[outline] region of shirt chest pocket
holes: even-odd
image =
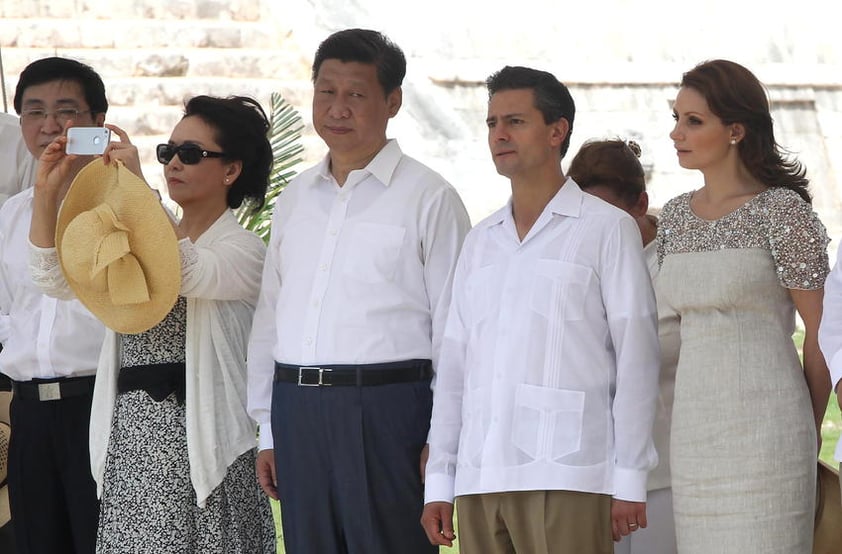
[[[560,319],[567,320],[580,320],[584,318],[585,304],[588,287],[593,274],[592,270],[588,267],[561,261],[548,259],[538,259],[535,266],[534,279],[530,301],[532,310],[550,320]]]
[[[394,280],[400,257],[406,231],[403,227],[364,222],[354,224],[348,235],[347,254],[344,265],[344,273],[348,276],[359,281],[370,283],[390,282]]]

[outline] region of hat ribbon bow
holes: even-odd
[[[95,246],[94,259],[90,274],[91,280],[102,271],[106,271],[108,289],[111,300],[114,305],[122,305],[137,304],[150,301],[150,297],[145,275],[138,260],[131,252],[128,236],[129,230],[125,225],[120,222],[111,207],[107,204],[103,203],[92,209],[103,225],[103,234]]]

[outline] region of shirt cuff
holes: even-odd
[[[454,499],[454,488],[455,480],[453,476],[442,474],[428,474],[425,475],[424,492],[424,500],[425,504],[433,502],[444,502],[453,503]]]
[[[270,423],[259,424],[258,445],[258,450],[262,451],[268,449],[273,449],[274,445],[272,431]]]
[[[614,473],[614,492],[613,497],[619,500],[634,502],[645,502],[647,494],[647,483],[648,471],[623,468],[615,466]]]

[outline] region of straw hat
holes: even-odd
[[[9,406],[12,394],[6,391],[0,391],[0,527],[6,525],[11,519],[10,515],[9,496],[7,479],[8,459],[8,451],[10,435],[11,430],[9,424]]]
[[[100,157],[86,165],[74,179],[61,206],[58,216],[55,242],[62,270],[69,285],[79,300],[108,327],[120,333],[131,334],[143,332],[161,322],[175,304],[181,283],[181,267],[177,239],[170,219],[155,194],[144,181],[118,162],[106,166]]]
[[[816,512],[813,554],[842,554],[842,492],[840,488],[839,474],[833,467],[820,460],[818,464],[818,479]]]

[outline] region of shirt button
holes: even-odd
[[[331,229],[330,231],[330,235],[332,236],[336,236],[337,234],[337,230],[335,229]]]
[[[304,340],[305,345],[311,345],[313,341],[312,338],[308,337]]]
[[[318,299],[316,299],[313,301],[313,305],[314,307],[318,307],[320,304],[320,300]]]
[[[328,265],[327,264],[324,264],[320,265],[320,270],[323,271],[327,271],[328,267]]]

